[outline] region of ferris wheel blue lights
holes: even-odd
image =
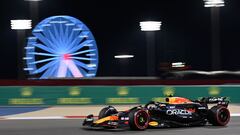
[[[54,16],[45,19],[36,26],[32,32],[33,36],[28,38],[28,42],[26,48],[26,57],[23,58],[26,60],[27,68],[23,69],[29,71],[29,75],[34,75],[35,77],[40,79],[61,78],[73,78],[92,77],[96,76],[98,65],[98,51],[97,47],[96,42],[91,32],[86,25],[77,19],[69,16]]]

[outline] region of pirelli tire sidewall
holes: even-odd
[[[225,126],[229,123],[230,119],[230,113],[228,109],[229,108],[227,108],[223,106],[214,106],[209,110],[208,115],[208,119],[209,123],[210,123],[215,126]],[[225,120],[221,119],[221,113],[224,113],[222,114],[225,118],[223,119]]]
[[[147,111],[143,109],[136,109],[132,110],[129,114],[129,125],[132,130],[143,130],[147,129],[149,124],[150,118],[150,117]],[[139,120],[139,116],[141,116],[144,120],[144,122],[140,122]]]

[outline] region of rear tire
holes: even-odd
[[[141,109],[136,109],[132,110],[129,114],[129,125],[131,129],[136,130],[144,130],[148,127],[149,121],[149,115],[145,110]]]
[[[230,113],[228,109],[226,107],[222,106],[214,106],[209,110],[208,119],[209,123],[210,123],[215,126],[226,126],[230,120]]]

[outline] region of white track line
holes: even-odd
[[[65,119],[65,117],[63,116],[51,116],[47,117],[6,117],[3,119],[10,120],[40,120],[43,119],[41,120],[48,119],[54,119],[52,120],[57,119]]]
[[[231,115],[232,117],[236,116],[240,116],[240,113],[232,113]]]

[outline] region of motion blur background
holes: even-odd
[[[225,6],[219,7],[204,7],[204,0],[79,0],[0,0],[0,107],[0,120],[9,119],[46,119],[67,118],[81,118],[89,114],[98,115],[98,111],[105,105],[124,105],[119,110],[124,110],[133,105],[145,104],[150,101],[166,102],[166,97],[172,96],[189,98],[195,100],[205,97],[226,97],[231,103],[229,107],[232,116],[240,116],[239,110],[240,96],[240,63],[239,59],[240,43],[240,0],[225,0]],[[28,78],[28,73],[23,71],[23,57],[33,60],[33,56],[24,56],[23,50],[26,45],[27,37],[31,36],[32,31],[37,24],[46,18],[58,15],[67,15],[77,18],[87,25],[96,39],[99,56],[99,63],[96,78],[71,78],[63,77],[59,74],[76,76],[67,72],[67,67],[71,70],[68,63],[74,57],[68,57],[76,54],[68,50],[57,52],[57,59],[65,62],[63,74],[61,65],[53,70],[42,70],[53,73],[57,72],[59,76],[50,75],[42,80],[34,78]],[[40,134],[44,131],[51,134],[64,134],[64,132],[56,133],[60,129],[68,131],[63,124],[63,128],[58,126],[51,128],[46,120],[46,130],[42,128],[36,123],[26,124],[17,124],[15,120],[7,125],[2,127],[6,134],[19,131],[25,135],[30,130]],[[11,29],[11,20],[26,19],[32,20],[32,29],[21,31]],[[161,30],[152,32],[141,31],[140,25],[141,21],[158,21],[162,23]],[[73,24],[60,20],[49,22],[60,24],[60,30],[53,30],[61,40],[55,44],[57,49],[60,45],[67,46],[62,41],[61,31],[64,23],[65,28]],[[135,56],[128,59],[116,59],[114,55],[130,54]],[[85,61],[87,56],[96,56],[96,49],[93,55],[87,55],[88,51],[79,49],[77,54],[84,54]],[[75,35],[85,42],[88,35]],[[96,63],[87,62],[84,68],[91,66],[96,67]],[[72,28],[73,32],[84,31],[77,24],[77,30]],[[34,51],[34,41],[29,47]],[[13,128],[15,124],[25,128]],[[29,64],[43,63],[39,60]],[[213,2],[223,2],[223,0],[213,0]],[[79,128],[77,124],[76,133],[79,134]],[[40,55],[37,49],[35,53],[33,55]],[[37,130],[28,126],[35,125]],[[95,72],[88,73],[94,77]],[[40,27],[37,34],[43,31]],[[82,46],[90,46],[88,42]],[[35,69],[27,66],[30,71]],[[52,121],[54,125],[60,122]],[[235,133],[238,130],[229,130]],[[54,67],[50,63],[48,67]],[[240,126],[235,124],[236,129]],[[81,36],[86,36],[84,40]],[[239,124],[239,119],[235,119]],[[74,126],[66,123],[70,127]],[[21,78],[23,74],[27,75]],[[46,27],[51,26],[44,24]],[[29,51],[27,54],[33,53]]]
[[[106,0],[44,0],[38,3],[39,8],[38,21],[32,22],[35,24],[41,20],[50,16],[57,15],[69,15],[78,18],[86,24],[92,31],[96,39],[99,51],[99,67],[97,77],[110,76],[147,76],[147,70],[146,42],[145,33],[140,30],[139,22],[150,20],[162,21],[161,31],[155,32],[156,44],[156,75],[157,77],[165,65],[174,62],[184,62],[192,70],[198,70],[211,71],[211,12],[210,8],[205,8],[203,0],[116,0],[112,1]],[[31,19],[31,14],[29,6],[29,2],[22,0],[1,0],[0,7],[0,14],[1,18],[0,25],[1,26],[0,33],[0,54],[1,58],[0,75],[0,79],[16,79],[17,77],[17,47],[17,36],[16,31],[12,31],[10,27],[10,19]],[[221,65],[221,70],[228,70],[235,71],[240,69],[240,62],[238,59],[240,56],[240,42],[239,38],[240,34],[240,17],[238,13],[240,12],[240,0],[225,0],[226,7],[220,7],[220,27]],[[123,59],[125,60],[114,59],[114,56],[119,54],[132,54],[136,56],[131,59]],[[27,31],[27,37],[32,31]]]

